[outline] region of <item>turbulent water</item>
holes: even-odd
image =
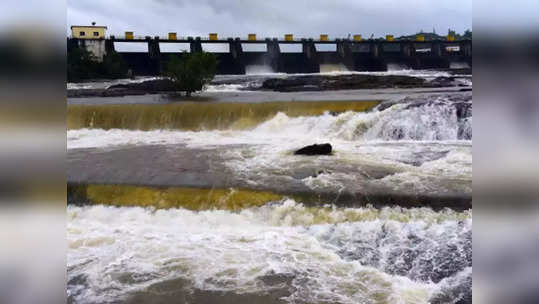
[[[280,140],[287,141],[291,138],[300,141],[305,138],[311,141],[322,140],[342,140],[351,142],[405,140],[422,141],[443,141],[472,140],[471,100],[469,98],[455,101],[443,96],[428,98],[428,102],[406,103],[397,103],[365,113],[349,111],[335,114],[326,112],[319,116],[307,116],[291,117],[280,111],[264,122],[264,113],[259,118],[259,124],[244,131],[221,131],[198,133],[196,137],[202,141],[215,144],[220,137],[229,144],[236,143],[266,143]],[[147,132],[137,131],[131,132],[124,130],[128,125],[106,125],[113,130],[91,129],[77,129],[75,123],[68,133],[68,148],[93,147],[137,143],[180,143],[197,141],[193,133],[161,129],[171,126],[161,119],[162,125],[157,124],[143,127],[158,130]],[[238,120],[250,113],[257,111],[254,105],[253,108],[240,109],[243,113],[234,114]],[[128,119],[121,116],[107,118],[123,122]],[[190,114],[205,117],[210,114],[202,112]],[[306,104],[311,110],[316,104]],[[86,115],[95,115],[95,109]],[[204,124],[203,119],[193,123]],[[134,114],[127,109],[127,114]]]
[[[159,210],[97,206],[68,208],[68,291],[71,301],[85,303],[104,303],[144,296],[173,300],[172,296],[196,299],[197,291],[220,292],[225,303],[226,292],[260,295],[275,295],[275,304],[280,295],[282,303],[447,303],[471,299],[471,213],[458,213],[451,211],[434,212],[429,209],[367,208],[307,208],[288,199],[275,204],[234,213],[226,211],[210,211],[196,212],[179,209]],[[255,303],[257,298],[253,296],[243,303]]]
[[[359,201],[343,207],[330,200],[314,204],[285,197],[262,206],[233,211],[216,209],[197,211],[179,208],[165,209],[95,205],[68,206],[68,299],[74,303],[359,303],[471,303],[472,251],[472,210],[388,207],[376,208]],[[455,95],[429,95],[381,103],[368,111],[352,110],[336,111],[264,109],[264,115],[252,114],[249,123],[236,122],[265,106],[250,105],[240,116],[223,112],[231,121],[226,127],[184,128],[169,124],[165,114],[153,113],[162,119],[153,120],[150,127],[138,128],[125,117],[103,119],[114,121],[103,128],[98,125],[75,124],[67,131],[67,147],[74,160],[89,152],[104,160],[121,153],[135,165],[139,154],[129,154],[131,150],[152,147],[164,154],[196,151],[193,159],[208,158],[208,166],[249,188],[287,189],[301,185],[306,189],[331,193],[362,192],[373,189],[389,193],[456,195],[471,196],[472,160],[472,94],[460,93]],[[334,148],[334,155],[309,158],[292,155],[294,150],[305,145],[330,141]],[[191,117],[194,125],[220,115],[207,116],[203,112]],[[152,156],[149,166],[163,166],[158,156]],[[84,118],[90,112],[77,112],[77,120]],[[151,182],[155,177],[138,176]],[[91,166],[103,166],[98,161]]]
[[[138,146],[162,146],[168,150],[181,148],[220,151],[209,156],[215,159],[215,164],[210,166],[221,166],[235,178],[243,181],[243,185],[260,186],[268,190],[283,189],[282,183],[324,192],[374,193],[389,192],[406,194],[471,195],[471,146],[472,132],[471,101],[454,100],[441,96],[419,100],[414,103],[404,102],[391,105],[382,104],[370,112],[346,112],[334,114],[327,112],[321,115],[292,117],[280,112],[253,127],[252,121],[233,124],[251,126],[246,129],[191,131],[157,129],[148,131],[117,129],[73,129],[68,131],[68,149],[129,147]],[[295,148],[319,142],[330,142],[335,148],[334,156],[308,159],[291,155]]]

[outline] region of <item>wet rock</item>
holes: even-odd
[[[174,92],[175,88],[174,83],[168,79],[158,79],[156,80],[150,80],[138,83],[119,84],[111,86],[105,89],[73,89],[67,90],[67,98],[86,97],[117,97],[135,95],[156,94],[162,92]]]
[[[472,116],[472,103],[470,102],[457,102],[459,103],[455,103],[454,105],[456,109],[456,113],[459,120],[460,119],[467,118]]]
[[[362,89],[397,88],[417,88],[425,86],[425,79],[410,76],[390,75],[385,76],[369,75],[344,75],[332,76],[310,75],[303,75],[301,76],[292,76],[285,78],[272,78],[265,80],[262,84],[262,89],[271,90],[282,92],[311,91],[336,90]]]
[[[332,148],[331,144],[327,143],[323,144],[316,144],[307,146],[300,149],[294,152],[295,155],[330,155],[332,152]]]
[[[469,68],[463,68],[453,69],[449,69],[448,72],[453,75],[471,75],[472,73],[472,69],[471,67]]]
[[[101,97],[105,91],[105,89],[68,89],[67,92],[67,96],[68,98],[87,97]]]
[[[448,77],[444,76],[439,76],[441,77],[437,77],[434,79],[429,81],[427,85],[434,87],[448,87],[457,86],[461,83],[456,80],[456,77],[451,77],[453,76]]]

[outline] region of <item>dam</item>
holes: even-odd
[[[361,39],[360,35],[354,35],[353,40],[349,38],[329,40],[325,34],[316,39],[310,38],[298,39],[289,34],[282,39],[276,38],[257,39],[252,33],[247,39],[237,37],[233,38],[219,39],[216,34],[211,34],[207,37],[177,37],[175,33],[169,33],[168,37],[153,36],[137,37],[127,31],[124,37],[111,36],[94,39],[71,37],[67,39],[68,53],[72,48],[81,47],[93,52],[98,52],[97,57],[113,52],[120,54],[134,74],[148,76],[159,75],[162,67],[173,56],[183,56],[187,53],[199,52],[216,47],[220,49],[214,52],[218,58],[217,75],[243,75],[251,66],[263,66],[275,73],[319,73],[324,70],[321,66],[340,66],[349,71],[386,71],[389,65],[405,66],[411,69],[446,69],[455,63],[465,63],[472,67],[472,40],[456,40],[449,36],[444,40],[436,40],[426,41],[420,37],[405,40],[395,39],[390,34],[384,39]],[[147,51],[128,52],[115,50],[118,43],[127,44],[147,45]],[[161,44],[185,46],[186,51],[165,52],[161,51]],[[287,52],[282,49],[295,48],[295,52]]]

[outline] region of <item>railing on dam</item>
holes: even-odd
[[[149,40],[157,40],[168,43],[187,43],[193,40],[203,41],[205,43],[227,43],[232,40],[241,42],[242,43],[265,43],[269,41],[275,41],[281,44],[285,44],[290,43],[294,44],[309,41],[319,44],[334,44],[339,42],[346,41],[355,44],[361,44],[377,42],[382,43],[398,44],[403,42],[424,43],[430,43],[435,42],[453,44],[471,40],[467,39],[451,40],[443,39],[429,40],[407,39],[398,39],[388,40],[380,38],[374,39],[366,39],[356,40],[349,38],[342,38],[326,39],[307,37],[295,37],[288,39],[274,37],[270,37],[251,39],[243,37],[231,37],[212,39],[208,37],[195,36],[179,36],[175,39],[171,39],[167,36],[135,36],[128,38],[124,36],[109,35],[105,40],[113,40],[117,42],[145,42]]]

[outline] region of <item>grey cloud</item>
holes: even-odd
[[[236,0],[230,1],[216,0],[180,1],[164,0],[129,1],[125,0],[72,0],[68,2],[67,17],[67,25],[76,24],[88,24],[92,21],[109,26],[109,33],[118,35],[130,30],[139,35],[164,35],[172,30],[182,36],[193,35],[206,35],[210,32],[217,32],[222,37],[243,37],[250,33],[256,33],[261,37],[280,37],[286,33],[292,33],[299,37],[316,37],[323,32],[333,37],[344,37],[350,34],[358,33],[368,37],[372,34],[379,37],[389,33],[397,35],[413,33],[421,29],[431,31],[433,27],[440,33],[446,33],[449,28],[462,32],[472,26],[471,0],[436,1],[426,0],[380,0],[376,1],[354,0],[331,1],[327,0],[264,0]]]

